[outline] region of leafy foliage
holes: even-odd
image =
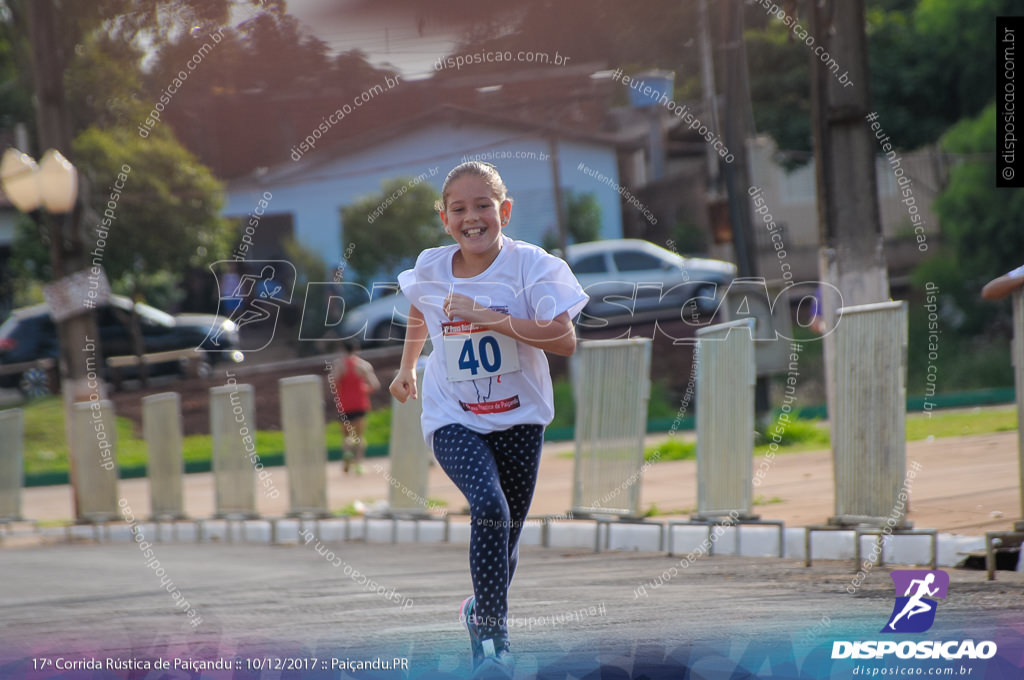
[[[601,207],[593,193],[577,193],[570,189],[566,189],[563,195],[565,206],[566,228],[570,244],[597,240],[600,236],[601,214]],[[559,238],[557,232],[553,230],[544,234],[542,246],[549,251],[559,248]]]
[[[808,160],[812,142],[810,119],[810,71],[806,45],[796,40],[792,40],[784,24],[772,22],[762,31],[747,31],[746,43],[750,76],[750,89],[756,129],[770,133],[781,150],[808,152],[789,159],[788,165],[800,165]]]
[[[115,279],[138,272],[151,273],[164,269],[180,271],[226,257],[230,249],[231,234],[227,221],[220,217],[222,188],[217,180],[168,134],[155,135],[143,140],[134,130],[119,128],[105,130],[90,127],[75,140],[74,151],[80,172],[89,179],[92,189],[88,199],[92,214],[85,217],[86,243],[95,243],[104,225],[108,227],[101,259],[109,277]],[[119,181],[125,188],[119,192],[115,186]]]
[[[980,0],[968,3],[956,0],[868,0],[866,23],[872,104],[897,148],[914,149],[937,140],[950,125],[965,117],[976,115],[986,106],[994,90],[995,52],[992,48],[992,27],[996,16],[1014,14],[1014,0]],[[789,37],[785,26],[775,19],[763,27],[747,30],[747,42],[752,98],[757,128],[770,134],[782,150],[804,152],[811,151],[809,65],[813,55],[803,42]],[[752,17],[765,14],[755,5],[748,8],[748,26],[762,23]],[[806,29],[806,17],[798,17]]]
[[[984,283],[1020,265],[1024,246],[1024,231],[1020,227],[1020,216],[1024,210],[1024,189],[996,189],[995,141],[996,113],[994,102],[973,118],[964,120],[946,133],[940,142],[944,151],[963,155],[950,173],[948,185],[936,201],[935,207],[941,219],[944,247],[938,254],[918,267],[914,274],[915,282],[920,288],[929,280],[938,286],[943,296],[945,322],[970,334],[979,333],[995,320],[997,311],[1006,307],[979,300],[979,292]]]
[[[444,242],[445,234],[440,217],[434,208],[434,203],[440,196],[426,183],[413,184],[415,178],[399,177],[383,182],[380,193],[368,195],[342,209],[342,242],[351,243],[349,264],[364,281],[378,274],[392,275],[426,249],[437,246]]]

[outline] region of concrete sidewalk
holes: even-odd
[[[1017,481],[1017,440],[1015,431],[907,443],[907,462],[917,461],[921,466],[912,488],[909,517],[917,528],[934,528],[941,532],[980,536],[989,530],[1007,530],[1020,515],[1020,499]],[[755,510],[765,519],[783,520],[787,526],[797,527],[825,522],[834,512],[832,459],[829,451],[778,455],[763,482],[755,491]],[[656,505],[660,517],[683,517],[696,510],[696,461],[671,461],[652,464],[643,475],[641,499],[643,510]],[[531,514],[562,514],[570,509],[573,472],[573,442],[546,444]],[[342,475],[340,462],[328,464],[328,499],[331,510],[342,509],[358,500],[369,507],[388,498],[388,483],[384,475],[390,468],[387,458],[371,458],[363,476]],[[52,521],[66,520],[73,516],[69,486],[25,488],[22,503],[24,516],[33,520]],[[187,475],[185,483],[185,508],[190,517],[210,517],[215,510],[212,473]],[[465,506],[464,498],[436,464],[430,468],[427,499],[443,501],[449,511],[461,511]],[[257,491],[258,509],[265,516],[280,516],[288,510],[288,473],[285,467],[270,468],[274,485],[282,494],[275,500]],[[119,491],[139,516],[145,516],[150,506],[148,479],[121,480]],[[649,447],[666,441],[666,435],[648,436]]]

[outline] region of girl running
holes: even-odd
[[[482,674],[492,671],[511,673],[507,619],[507,592],[518,560],[518,542],[535,487],[544,429],[554,416],[551,379],[545,351],[568,357],[575,351],[576,341],[572,320],[589,300],[565,263],[538,247],[501,234],[510,219],[512,202],[494,165],[468,161],[455,167],[445,179],[437,206],[446,231],[456,243],[423,251],[412,269],[401,273],[398,282],[411,304],[401,366],[389,390],[401,402],[418,397],[415,364],[428,335],[434,348],[428,359],[423,380],[423,432],[440,466],[466,497],[471,512],[470,565],[474,594],[463,602],[460,614],[469,631],[475,668]]]

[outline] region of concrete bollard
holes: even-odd
[[[844,307],[838,310],[838,320],[835,330],[835,413],[830,413],[835,481],[835,516],[828,521],[832,525],[865,524],[877,526],[894,516],[895,529],[910,528],[905,519],[905,504],[897,500],[906,476],[905,417],[906,411],[907,307],[905,300]]]
[[[576,405],[575,436],[575,455],[572,512],[576,515],[601,514],[635,517],[639,515],[641,478],[643,465],[643,444],[646,427],[650,385],[651,340],[643,337],[623,340],[603,340],[581,341],[574,359],[574,390]]]
[[[0,410],[0,522],[21,521],[21,490],[24,483],[24,412],[20,409]]]
[[[72,435],[76,443],[75,449],[78,456],[72,467],[78,499],[78,520],[88,522],[106,522],[121,518],[118,507],[115,414],[112,402],[104,400],[100,401],[77,402],[72,405]]]
[[[432,453],[424,441],[421,424],[422,404],[421,399],[409,399],[403,404],[392,398],[392,415],[389,448],[390,470],[388,478],[389,486],[389,509],[393,513],[428,515],[427,483]],[[423,371],[420,370],[417,379],[419,385],[423,385]]]
[[[210,388],[210,421],[213,449],[213,468],[215,480],[216,517],[237,518],[253,518],[258,516],[256,509],[256,458],[255,435],[256,429],[254,399],[254,391],[251,385],[229,382],[229,384]]]
[[[316,374],[279,379],[281,417],[285,446],[285,459],[288,471],[290,498],[290,515],[329,515],[327,504],[327,453],[322,380]]]
[[[148,395],[142,399],[143,409],[143,434],[147,447],[152,519],[180,519],[185,517],[183,496],[184,466],[182,446],[183,432],[179,393],[171,392]]]
[[[697,362],[697,432],[698,518],[705,519],[727,516],[734,510],[741,517],[752,517],[753,436],[755,424],[755,394],[756,374],[753,335],[756,320],[748,318],[711,326],[698,330],[699,352],[695,358]]]

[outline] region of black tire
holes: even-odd
[[[698,311],[702,315],[712,316],[715,313],[720,303],[720,292],[721,286],[716,286],[709,284],[702,284],[695,289],[694,294],[697,299],[695,303]],[[713,300],[708,299],[713,297]]]
[[[37,367],[25,370],[19,377],[18,388],[25,397],[31,399],[52,395],[52,391],[48,372],[44,369]]]

